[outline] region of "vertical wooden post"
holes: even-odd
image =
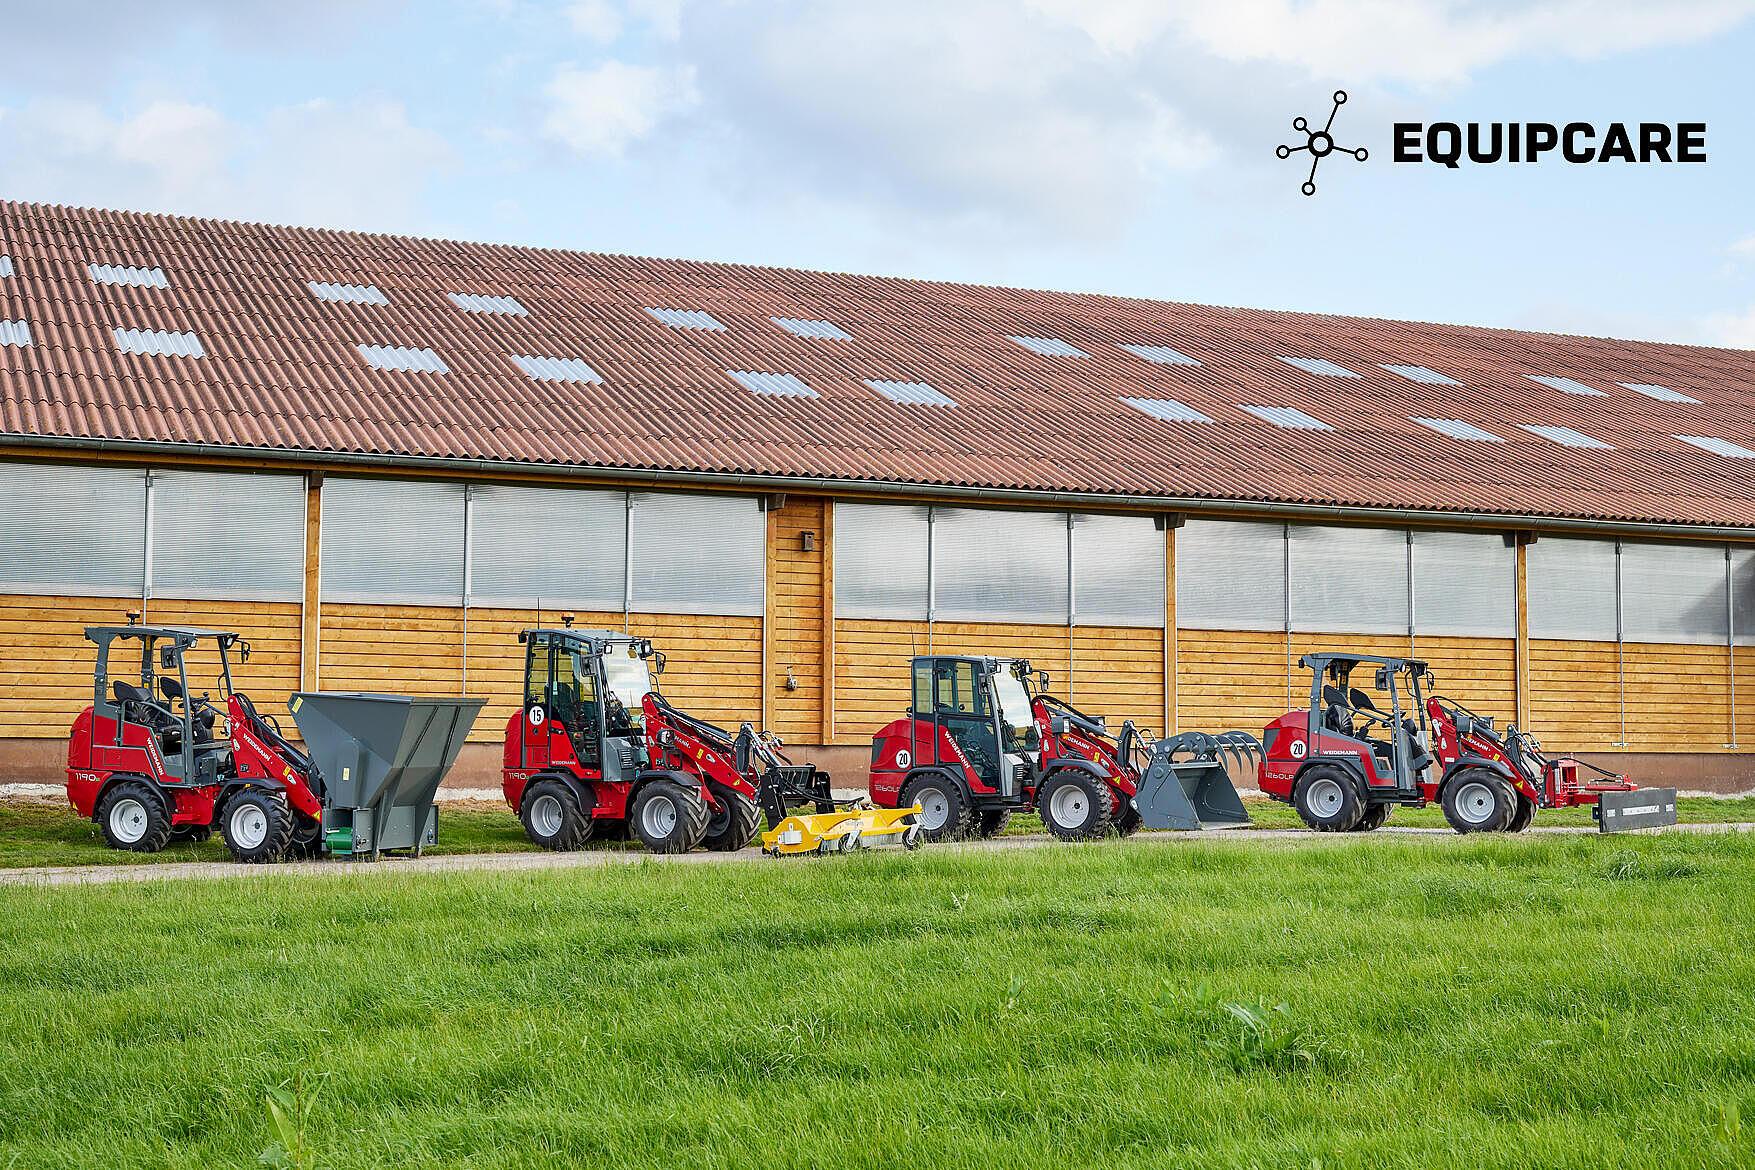
[[[771,698],[772,690],[771,673],[771,627],[775,610],[775,584],[778,574],[777,543],[778,509],[772,496],[763,501],[764,535],[764,596],[760,632],[760,666],[761,674],[759,727],[769,730],[772,725]]]
[[[819,530],[821,585],[821,623],[820,644],[821,664],[821,744],[833,744],[835,735],[836,649],[834,583],[833,500],[825,499],[821,502],[822,514]]]
[[[320,688],[320,634],[321,624],[320,601],[321,559],[321,472],[307,475],[307,493],[300,645],[300,689],[315,690]]]
[[[1165,615],[1164,638],[1164,726],[1166,735],[1174,734],[1179,730],[1178,649],[1176,595],[1176,527],[1167,525],[1165,531]]]
[[[1527,585],[1527,544],[1520,534],[1515,540],[1515,636],[1514,659],[1515,713],[1518,726],[1528,728],[1530,719],[1529,694],[1529,651]]]

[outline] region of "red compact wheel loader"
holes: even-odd
[[[1674,790],[1639,789],[1626,779],[1595,769],[1596,779],[1579,781],[1580,760],[1546,760],[1532,740],[1520,733],[1516,747],[1489,739],[1493,727],[1454,703],[1429,694],[1435,678],[1424,661],[1345,653],[1318,653],[1299,659],[1312,677],[1308,707],[1286,713],[1267,727],[1258,784],[1266,795],[1292,804],[1308,826],[1321,832],[1369,831],[1383,826],[1394,807],[1439,803],[1450,826],[1459,833],[1517,831],[1527,826],[1536,808],[1594,804],[1604,832],[1675,823]],[[1352,684],[1361,665],[1371,670],[1371,691]]]
[[[912,659],[912,704],[906,714],[874,735],[869,794],[878,807],[921,806],[920,822],[929,840],[997,835],[1015,811],[1035,808],[1051,833],[1062,840],[1087,840],[1146,827],[1187,829],[1249,821],[1218,755],[1219,746],[1243,751],[1254,739],[1233,734],[1209,740],[1214,750],[1203,754],[1191,740],[1155,741],[1128,721],[1112,739],[1103,720],[1087,715],[1049,693],[1050,679],[1026,660],[932,654]]]

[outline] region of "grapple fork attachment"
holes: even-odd
[[[1187,732],[1154,742],[1133,801],[1145,828],[1189,830],[1250,824],[1249,817],[1231,781],[1223,756],[1228,753],[1242,761],[1262,752],[1259,743],[1245,732],[1226,732],[1216,736],[1200,732]]]

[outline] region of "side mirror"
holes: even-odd
[[[249,663],[252,653],[252,648],[250,643],[246,640],[239,643],[240,659],[240,663]]]
[[[1040,691],[1047,692],[1051,686],[1051,676],[1047,671],[1043,670],[1038,672],[1037,679]]]
[[[1393,674],[1391,669],[1384,667],[1377,671],[1375,677],[1375,687],[1381,691],[1387,691],[1391,689]]]
[[[666,664],[666,657],[663,652],[653,651],[651,661],[651,668],[653,676],[660,676],[664,673]]]
[[[159,657],[161,670],[171,671],[177,669],[177,656],[175,646],[171,644],[167,644],[160,649]]]

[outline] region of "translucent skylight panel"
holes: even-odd
[[[1087,353],[1058,338],[1012,336],[1008,338],[1021,346],[1043,356],[1088,357]]]
[[[1143,359],[1157,364],[1199,366],[1199,361],[1171,347],[1159,345],[1120,344],[1121,348]]]
[[[1334,428],[1296,408],[1289,407],[1249,405],[1239,404],[1240,409],[1276,426],[1289,429],[1299,429],[1325,431],[1332,431]]]
[[[1698,399],[1666,387],[1658,385],[1626,382],[1619,382],[1619,386],[1655,400],[1676,403],[1699,403]]]
[[[423,347],[402,347],[359,344],[356,348],[370,365],[381,370],[445,374],[449,372],[448,367],[432,349]]]
[[[1436,418],[1414,417],[1412,421],[1454,439],[1466,441],[1500,443],[1505,441],[1502,437],[1461,420]]]
[[[726,370],[727,375],[754,393],[771,396],[807,398],[818,398],[817,391],[792,374],[734,370]]]
[[[880,380],[866,380],[865,384],[892,401],[901,404],[955,407],[956,403],[952,398],[926,383],[916,382]]]
[[[0,278],[4,278],[11,277],[15,275],[13,264],[10,256],[5,254],[0,254]]]
[[[117,344],[121,352],[157,356],[176,356],[200,358],[205,356],[203,346],[195,334],[191,332],[171,332],[118,328],[113,331]]]
[[[1612,445],[1568,427],[1518,424],[1521,429],[1549,440],[1554,443],[1570,447],[1610,450],[1614,449]]]
[[[1537,375],[1526,375],[1529,379],[1566,393],[1583,396],[1606,396],[1606,392],[1564,377]]]
[[[307,286],[314,296],[322,300],[334,302],[386,306],[390,304],[388,297],[376,286],[314,281],[308,281]]]
[[[819,339],[849,341],[854,338],[834,323],[824,320],[795,318],[775,316],[770,318],[777,325],[799,336]]]
[[[1712,437],[1677,435],[1677,439],[1712,453],[1732,458],[1747,459],[1755,459],[1755,451],[1723,439]]]
[[[583,359],[521,355],[512,355],[511,360],[532,380],[600,384],[604,379]]]
[[[1155,418],[1168,422],[1213,423],[1210,417],[1179,401],[1172,399],[1151,399],[1124,397],[1121,401]]]
[[[97,283],[157,288],[161,289],[168,288],[168,279],[162,269],[100,264],[89,264],[88,269],[93,280]]]
[[[521,316],[528,316],[528,310],[512,296],[456,293],[447,293],[448,298],[459,308],[471,312]]]
[[[32,345],[32,336],[27,322],[0,320],[0,346],[26,347]]]
[[[1334,377],[1359,378],[1360,374],[1326,359],[1316,358],[1301,358],[1279,355],[1281,361],[1315,375]]]
[[[645,311],[655,319],[674,328],[692,329],[712,331],[725,331],[727,327],[705,311],[648,307]]]
[[[1423,366],[1411,365],[1383,364],[1379,367],[1415,382],[1426,384],[1457,386],[1459,382],[1443,374]]]

